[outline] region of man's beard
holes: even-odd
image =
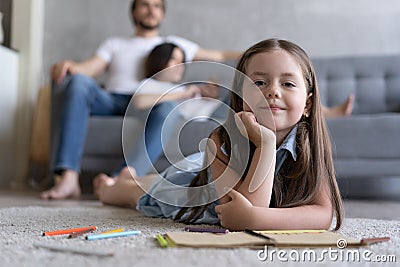
[[[143,22],[136,22],[137,25],[141,28],[147,30],[154,30],[159,28],[160,27],[160,23],[154,25],[150,25]]]

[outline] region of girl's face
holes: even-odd
[[[184,72],[184,65],[182,64],[184,60],[184,54],[181,49],[180,49],[176,47],[173,51],[171,57],[168,62],[163,71],[162,71],[157,79],[159,80],[171,82],[176,83],[182,80]]]
[[[284,50],[276,50],[268,52],[261,53],[254,55],[248,62],[246,75],[251,78],[251,82],[245,82],[243,88],[244,110],[253,112],[257,120],[260,124],[273,130],[273,124],[274,122],[277,135],[277,142],[282,141],[284,137],[288,134],[293,127],[301,118],[303,114],[307,113],[306,108],[310,109],[311,101],[307,101],[308,97],[305,83],[301,68],[296,59]]]

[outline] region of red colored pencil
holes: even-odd
[[[87,233],[90,233],[94,231],[93,229],[86,229],[88,230],[84,230],[76,232],[71,233],[68,237],[69,238],[75,238],[83,235]]]
[[[68,229],[60,230],[45,232],[44,231],[43,236],[47,236],[62,235],[76,233],[84,231],[86,231],[90,230],[94,231],[98,228],[95,226],[91,226],[87,227],[80,228]]]

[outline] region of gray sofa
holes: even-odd
[[[400,144],[398,140],[400,133],[400,56],[374,56],[331,58],[318,58],[312,59],[316,70],[323,103],[329,107],[343,102],[350,93],[355,93],[355,102],[353,115],[347,118],[328,119],[327,123],[332,139],[335,166],[341,189],[344,197],[395,197],[400,195]],[[122,117],[91,117],[82,165],[83,174],[93,174],[101,171],[110,173],[120,166],[123,159],[121,144],[121,137]],[[222,105],[213,115],[213,119],[205,119],[195,120],[184,126],[181,121],[174,136],[179,139],[181,152],[185,155],[198,151],[198,145],[201,139],[207,137],[211,130],[223,121],[226,113]],[[56,143],[57,121],[60,107],[59,103],[63,92],[57,90],[53,92],[52,149]],[[207,67],[187,72],[187,79],[193,81],[199,73],[206,76],[216,72]],[[226,85],[230,85],[233,76],[227,72],[222,72],[221,82]],[[177,147],[165,151],[169,160],[177,160]],[[156,164],[157,169],[161,170],[168,166],[168,161],[164,155]],[[136,129],[140,129],[137,121],[133,120],[128,124],[133,134],[133,140]],[[234,65],[231,61],[229,65]]]
[[[400,144],[399,140],[400,134],[400,55],[394,56],[370,56],[314,59],[313,63],[316,70],[323,103],[330,106],[343,102],[350,93],[355,94],[355,102],[353,114],[349,118],[328,119],[327,123],[332,139],[334,154],[334,162],[342,193],[346,196],[359,197],[400,198]]]

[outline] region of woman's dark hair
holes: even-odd
[[[176,45],[172,43],[163,43],[159,45],[155,46],[148,56],[145,62],[145,78],[149,78],[161,71],[167,66],[169,60],[171,59],[174,48],[178,48],[182,51],[183,55],[183,62],[185,62],[185,55],[182,49]]]

